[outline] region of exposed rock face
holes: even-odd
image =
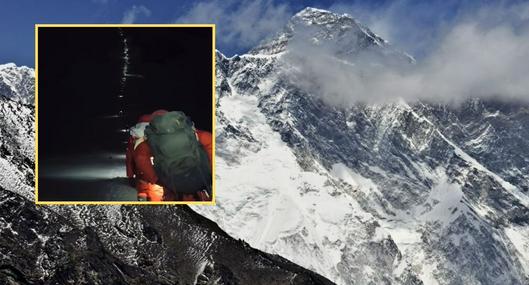
[[[125,206],[35,206],[34,201],[34,139],[35,107],[24,102],[29,93],[18,93],[0,97],[0,186],[0,284],[241,284],[333,284],[326,279],[275,255],[268,254],[252,248],[243,241],[233,239],[211,221],[199,215],[186,206],[145,206],[141,207]],[[32,77],[29,86],[18,90],[31,90]],[[12,74],[17,77],[15,67],[10,67]],[[26,70],[22,68],[20,72],[25,75]]]
[[[2,284],[65,284],[73,282],[96,284],[333,284],[324,278],[310,272],[278,256],[266,254],[252,248],[242,241],[237,241],[227,235],[213,223],[198,215],[187,207],[59,207],[35,206],[33,202],[12,192],[1,189],[0,194],[2,201],[0,222],[2,226],[0,245],[1,253],[0,280]]]
[[[347,15],[338,15],[319,9],[308,8],[295,15],[284,30],[246,54],[228,58],[217,52],[217,157],[218,207],[194,209],[215,221],[230,234],[243,239],[259,249],[280,254],[341,284],[529,284],[529,194],[527,189],[529,157],[528,106],[475,99],[456,107],[423,103],[357,104],[350,107],[329,106],[311,92],[298,87],[288,72],[305,73],[290,58],[293,45],[303,42],[307,48],[324,46],[334,61],[355,66],[347,60],[367,60],[361,57],[366,49],[372,55],[411,63],[414,59],[394,49],[389,44]]]

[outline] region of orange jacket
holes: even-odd
[[[149,183],[155,184],[158,180],[156,173],[152,164],[151,157],[153,156],[151,152],[150,147],[145,140],[137,145],[135,149],[133,149],[133,153],[134,173],[136,176],[136,178],[143,180]]]
[[[210,168],[212,164],[212,135],[210,132],[199,130],[197,129],[196,131],[199,141],[202,145],[208,156],[210,164]]]
[[[128,178],[133,178],[134,174],[134,163],[133,159],[134,143],[134,139],[131,135],[131,137],[129,137],[126,150],[126,174]]]

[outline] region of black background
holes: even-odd
[[[212,125],[212,29],[208,27],[200,28],[122,28],[123,35],[127,38],[130,58],[129,73],[141,75],[128,78],[124,90],[120,91],[123,63],[123,41],[118,28],[94,28],[40,27],[38,35],[38,67],[39,155],[67,153],[85,153],[89,151],[107,151],[124,150],[128,133],[119,131],[134,125],[140,115],[152,112],[157,109],[180,110],[192,118],[197,128],[211,131]],[[113,118],[119,111],[123,111],[123,116]],[[120,93],[124,95],[123,99],[117,98]]]

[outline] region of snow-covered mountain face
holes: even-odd
[[[4,97],[0,97],[0,188],[7,189],[14,189],[28,199],[34,199],[34,163],[35,159],[34,152],[35,114],[34,106],[29,104],[24,104],[14,99]]]
[[[1,95],[26,104],[34,104],[34,82],[35,74],[33,69],[25,66],[19,67],[12,63],[0,64],[0,93]]]
[[[34,73],[33,69],[26,67],[17,67],[14,63],[0,65],[0,114],[1,118],[0,123],[0,187],[7,189],[19,189],[24,196],[33,200],[34,162],[34,145],[35,123],[34,96]]]
[[[20,79],[34,72],[8,64],[9,88],[0,90],[0,284],[236,284],[333,284],[321,276],[296,265],[277,255],[271,255],[252,248],[243,241],[233,239],[211,221],[199,215],[186,206],[143,206],[37,206],[34,202],[34,163],[35,105],[27,103],[32,93],[22,93],[34,86],[32,80],[18,82],[12,78]]]
[[[311,44],[306,47],[330,46],[331,56],[341,60],[361,57],[363,50],[368,49],[383,56],[412,61],[410,57],[393,49],[390,45],[348,16],[308,7],[294,16],[283,32],[244,55],[228,58],[217,52],[217,207],[193,207],[199,212],[215,221],[231,235],[245,240],[259,249],[279,254],[340,284],[529,284],[529,130],[529,106],[521,104],[511,104],[473,99],[457,107],[423,103],[359,104],[345,108],[328,105],[309,91],[300,88],[285,71],[299,69],[289,55],[292,50],[289,46],[300,41]]]

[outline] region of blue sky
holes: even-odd
[[[99,0],[83,1],[61,0],[48,1],[26,0],[12,1],[2,1],[0,12],[0,37],[2,41],[0,48],[0,63],[14,62],[20,65],[34,66],[34,23],[120,23],[124,22],[143,23],[208,22],[217,23],[217,49],[228,55],[243,53],[263,39],[279,30],[294,13],[307,6],[328,9],[338,12],[346,12],[352,15],[397,46],[419,57],[436,44],[438,38],[457,21],[493,1],[370,1],[295,1],[291,3],[271,0],[251,0],[238,1],[230,0],[184,1],[138,1]],[[501,5],[510,6],[517,2],[501,1]]]
[[[0,63],[14,62],[20,65],[34,66],[34,23],[121,23],[125,18],[126,14],[135,11],[134,23],[171,23],[182,17],[200,1],[149,1],[88,0],[84,1],[60,0],[42,1],[34,0],[13,1],[3,1],[0,5],[0,37],[2,41],[0,48]],[[323,7],[331,5],[331,1],[301,1],[294,5],[288,5],[289,13],[308,5]],[[227,53],[244,52],[245,48],[238,45],[223,45],[218,48]],[[262,5],[282,5],[273,3],[265,3]],[[218,1],[218,3],[227,1]]]

